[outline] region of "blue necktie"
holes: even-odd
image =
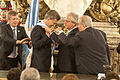
[[[16,46],[14,46],[13,49],[13,55],[15,58],[16,54]],[[15,27],[13,30],[13,36],[16,41],[17,39],[17,37],[15,33]]]

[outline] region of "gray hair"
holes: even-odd
[[[92,20],[92,18],[86,15],[84,15],[80,17],[81,22],[79,23],[86,25],[88,27],[93,27]]]
[[[70,20],[77,25],[78,21],[78,15],[72,12],[70,12],[70,14],[69,12],[67,16],[69,16]]]
[[[67,74],[63,76],[62,80],[78,80],[80,79],[76,76],[78,75],[72,74]]]
[[[44,19],[50,18],[50,19],[54,20],[55,19],[60,20],[61,17],[60,16],[57,11],[53,10],[49,10],[45,15]]]
[[[40,80],[40,75],[38,70],[34,68],[29,67],[31,68],[26,68],[26,69],[22,71],[20,78],[20,80]]]
[[[10,19],[12,17],[10,16],[15,16],[19,14],[15,11],[9,11],[6,16],[7,19]]]

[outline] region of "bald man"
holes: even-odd
[[[88,16],[81,16],[78,21],[78,27],[79,31],[80,32],[76,33],[75,37],[71,38],[68,41],[67,38],[63,37],[63,40],[66,40],[69,45],[69,46],[73,46],[74,47],[75,55],[75,61],[77,72],[80,74],[97,74],[101,72],[104,72],[103,67],[103,65],[109,65],[108,55],[107,52],[107,47],[106,49],[107,44],[105,38],[105,37],[101,32],[100,30],[96,29],[94,29],[92,24],[92,19]]]

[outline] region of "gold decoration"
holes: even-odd
[[[93,1],[89,8],[88,9],[89,13],[86,13],[92,16],[95,22],[96,21],[105,22],[109,22],[113,24],[117,25],[117,23],[120,17],[120,1],[118,0],[93,0]]]
[[[95,21],[105,22],[109,22],[113,24],[116,24],[117,26],[117,21],[119,20],[120,16],[120,0],[93,0],[92,4],[90,5],[85,14],[86,14],[90,15],[93,19]],[[21,22],[24,23],[25,23],[27,15],[28,14],[31,2],[31,0],[15,0],[17,3],[17,10],[19,13],[20,19],[21,17]],[[45,4],[44,0],[39,0],[39,5],[40,3],[39,8],[39,13],[40,11],[39,15],[39,19],[43,19],[44,17],[44,16],[49,9],[49,7]]]
[[[27,16],[30,8],[31,0],[16,0],[17,4],[17,11],[19,14],[20,19],[21,17],[21,22],[23,25],[26,21]],[[45,4],[44,0],[39,0],[39,5],[40,3],[39,8],[39,20],[40,20],[44,18],[44,16],[49,9],[49,7]]]
[[[6,8],[6,4],[4,0],[2,0],[0,5],[2,9],[3,8]]]

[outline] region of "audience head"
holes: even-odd
[[[78,22],[78,15],[72,12],[70,13],[69,14],[68,12],[67,17],[65,21],[65,25],[68,30],[70,30],[76,26]]]
[[[106,74],[106,76],[105,80],[119,80],[119,75],[118,74],[113,72],[110,72]]]
[[[17,26],[19,21],[18,18],[18,13],[16,11],[12,11],[12,10],[8,12],[6,17],[8,21],[8,22],[12,27],[16,27]]]
[[[20,80],[21,70],[18,68],[11,68],[8,73],[7,76],[7,80]]]
[[[79,78],[74,74],[67,74],[61,79],[64,80],[79,80]]]
[[[60,16],[57,11],[53,10],[49,10],[45,15],[44,20],[45,24],[49,27],[55,26],[58,20],[60,20]]]
[[[20,78],[20,80],[40,80],[40,75],[38,70],[34,68],[30,67],[31,68],[27,68],[22,71]]]
[[[92,27],[93,26],[92,22],[92,18],[86,15],[84,15],[80,17],[78,21],[78,27],[80,31],[82,31],[89,27]]]

